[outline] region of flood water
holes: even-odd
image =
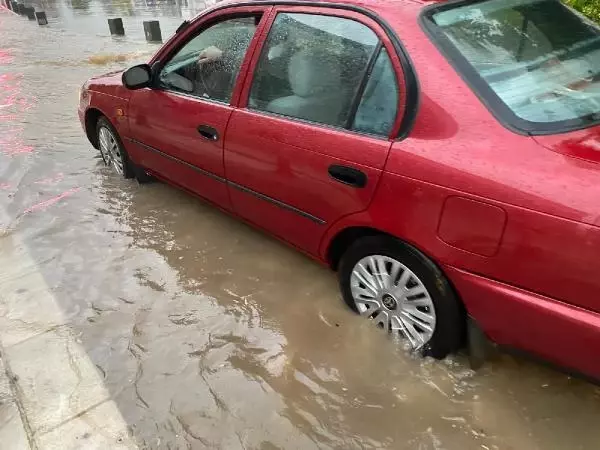
[[[38,2],[48,13],[50,25],[44,28],[0,9],[0,241],[17,236],[54,294],[62,313],[96,368],[139,448],[157,449],[204,448],[243,449],[600,449],[600,388],[522,359],[502,355],[476,373],[471,371],[463,354],[441,361],[414,359],[369,323],[349,312],[339,296],[334,274],[286,246],[186,194],[159,182],[143,186],[120,178],[105,167],[83,134],[76,115],[79,88],[89,76],[146,60],[158,47],[144,42],[141,20],[159,17],[165,40],[183,20],[202,8],[202,4],[148,6],[148,2],[63,0]],[[110,38],[106,17],[123,16],[127,37]]]

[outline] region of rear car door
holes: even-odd
[[[226,208],[230,209],[223,164],[223,140],[226,127],[241,89],[241,84],[249,62],[251,50],[255,45],[258,30],[261,25],[261,19],[270,8],[261,6],[227,8],[210,13],[181,32],[181,36],[165,48],[154,59],[152,65],[155,79],[153,87],[133,92],[128,109],[131,135],[129,146],[134,160],[156,174]]]
[[[365,210],[373,197],[392,142],[391,138],[399,127],[403,106],[399,88],[404,81],[399,61],[388,37],[375,21],[357,12],[332,8],[292,6],[275,7],[263,32],[264,42],[260,52],[256,51],[241,98],[240,107],[233,112],[228,128],[225,144],[225,165],[233,207],[238,214],[308,252],[316,254],[320,240],[327,228],[343,216]]]

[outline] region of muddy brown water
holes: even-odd
[[[157,47],[144,43],[140,20],[159,16],[165,37],[203,5],[150,5],[145,2],[44,2],[51,24],[45,29],[0,10],[0,235],[19,235],[98,370],[140,448],[309,449],[600,449],[600,390],[596,386],[527,361],[504,355],[474,374],[461,354],[440,362],[414,358],[372,326],[347,310],[339,296],[334,274],[286,246],[186,194],[160,183],[142,186],[121,179],[106,169],[84,136],[76,115],[79,88],[88,76],[145,60]],[[108,34],[106,16],[124,15],[127,37],[113,40]]]

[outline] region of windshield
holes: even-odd
[[[489,0],[477,2],[456,3],[435,8],[427,13],[426,26],[433,28],[436,40],[445,40],[448,55],[473,83],[480,86],[479,94],[488,97],[486,102],[500,117],[522,131],[545,133],[585,127],[600,120],[600,31],[597,26],[556,0]]]

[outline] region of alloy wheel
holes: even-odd
[[[99,138],[99,142],[100,152],[105,164],[112,167],[118,174],[123,175],[124,173],[124,166],[120,147],[114,134],[106,127],[102,126],[100,129],[98,134]]]

